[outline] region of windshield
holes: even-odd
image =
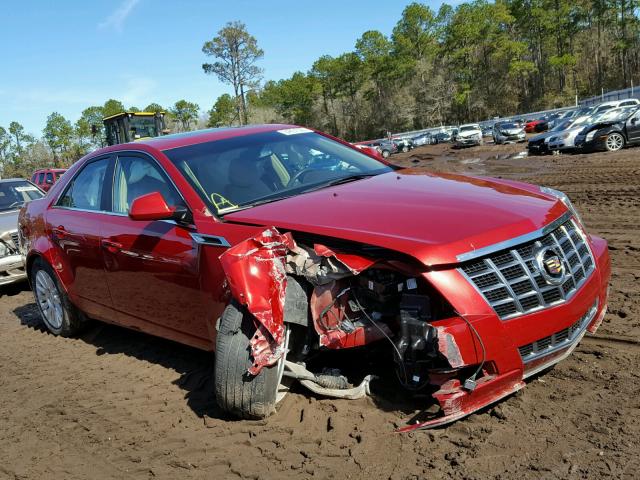
[[[131,139],[134,140],[147,137],[155,137],[159,136],[156,126],[155,118],[152,116],[148,116],[132,115],[129,119],[129,127],[131,134]]]
[[[459,131],[461,132],[477,130],[480,129],[476,126],[472,125],[468,126],[464,126],[460,127]]]
[[[519,129],[522,128],[518,125],[514,123],[504,123],[499,125],[499,128],[504,129]]]
[[[552,129],[551,131],[560,131],[564,130],[568,128],[572,125],[573,122],[570,120],[566,120],[561,122]]]
[[[209,206],[220,215],[257,204],[280,199],[342,182],[391,171],[392,168],[359,151],[304,128],[291,128],[242,136],[172,149],[164,152]]]
[[[595,119],[595,122],[613,122],[623,120],[627,118],[636,107],[624,107],[622,108],[617,108],[606,111],[600,115]]]
[[[0,182],[0,211],[7,211],[21,208],[28,201],[43,197],[44,194],[38,188],[26,181],[16,180],[18,181],[12,181]]]

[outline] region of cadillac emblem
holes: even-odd
[[[564,282],[566,275],[564,264],[562,259],[562,255],[557,247],[553,246],[547,246],[538,250],[535,255],[535,259],[538,270],[546,282],[551,285],[560,285]]]

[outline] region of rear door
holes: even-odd
[[[107,279],[114,307],[118,311],[120,323],[188,343],[194,339],[209,339],[206,324],[205,298],[200,287],[197,244],[190,235],[195,232],[195,226],[181,225],[172,220],[150,221],[136,221],[129,218],[128,211],[134,199],[144,194],[159,191],[169,206],[186,204],[167,175],[156,161],[148,155],[139,153],[124,153],[117,156],[113,177],[112,216],[103,226],[103,250]],[[172,331],[182,335],[172,335]]]
[[[111,299],[107,286],[102,256],[101,237],[101,226],[109,215],[107,211],[105,184],[112,170],[111,157],[107,156],[91,160],[79,170],[52,207],[48,210],[46,219],[51,231],[51,237],[58,252],[59,265],[54,265],[54,269],[67,269],[65,277],[72,279],[67,285],[70,295],[75,304],[88,314],[103,318],[106,310],[111,306]]]
[[[626,122],[626,126],[628,141],[631,143],[640,143],[640,108]]]

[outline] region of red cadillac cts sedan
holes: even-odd
[[[317,394],[354,399],[370,393],[368,376],[358,383],[339,370],[311,367],[319,352],[360,347],[356,355],[386,348],[399,385],[410,393],[430,391],[442,410],[432,418],[403,429],[425,428],[457,420],[524,387],[524,379],[549,367],[568,355],[587,331],[594,332],[605,315],[610,267],[606,241],[588,233],[567,196],[556,190],[510,181],[396,168],[340,140],[309,129],[286,125],[264,125],[176,134],[97,150],[76,163],[44,198],[31,201],[20,213],[19,229],[28,275],[45,325],[54,335],[69,336],[77,333],[90,318],[113,323],[215,352],[216,401],[227,411],[245,418],[265,417],[274,412],[289,383],[296,380]]]

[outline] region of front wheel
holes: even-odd
[[[387,158],[389,157],[390,153],[388,150],[383,150],[381,154],[382,154],[382,157],[386,159]]]
[[[215,391],[218,404],[223,410],[245,419],[258,419],[267,417],[275,412],[277,403],[280,399],[278,394],[281,381],[283,376],[286,353],[288,348],[289,329],[285,326],[285,353],[275,365],[263,368],[258,375],[254,376],[247,372],[252,365],[250,341],[256,330],[252,315],[233,300],[226,308],[221,318],[216,341],[215,364]]]
[[[625,144],[625,139],[620,133],[614,132],[608,135],[605,142],[605,146],[608,151],[617,151],[623,148]]]

